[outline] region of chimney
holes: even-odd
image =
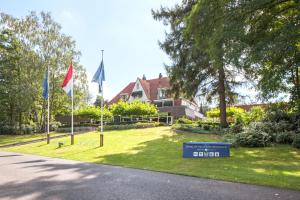
[[[146,77],[144,73],[142,79],[142,80],[146,80]]]
[[[161,79],[163,77],[161,73],[159,73],[159,79]]]

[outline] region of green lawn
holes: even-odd
[[[69,145],[70,138],[56,139],[49,146],[44,142],[30,144],[12,148],[5,149],[5,150],[19,152],[84,161],[96,163],[106,163],[116,165],[168,172],[180,174],[239,182],[273,186],[300,190],[300,151],[289,146],[284,145],[275,147],[261,148],[231,148],[231,158],[190,159],[182,159],[182,143],[186,141],[220,141],[221,137],[217,135],[194,134],[181,132],[176,133],[168,127],[159,127],[155,128],[115,131],[109,131],[105,132],[105,146],[101,148],[98,147],[99,141],[99,133],[94,132],[81,135],[75,136],[76,145]],[[67,144],[61,148],[57,148],[58,141],[63,141]]]
[[[47,136],[46,132],[41,134],[36,134],[18,135],[0,135],[0,146],[4,145],[13,144],[15,143],[28,141],[33,140],[44,138],[48,137]],[[61,133],[51,133],[51,136],[61,135]]]

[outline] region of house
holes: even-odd
[[[186,99],[182,98],[174,99],[170,94],[170,83],[169,78],[165,77],[160,73],[158,78],[154,79],[146,79],[145,74],[142,79],[137,78],[135,82],[130,83],[122,90],[111,100],[109,101],[109,105],[116,103],[120,100],[131,102],[138,99],[144,102],[149,102],[155,104],[158,108],[160,112],[165,112],[169,114],[169,116],[173,116],[175,119],[181,117],[186,117],[192,119],[202,118],[204,116],[198,112],[199,108],[197,104]]]

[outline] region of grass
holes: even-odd
[[[101,163],[173,173],[201,177],[246,183],[272,186],[300,190],[300,150],[298,150],[286,145],[280,145],[275,147],[261,148],[231,148],[231,157],[227,158],[187,159],[182,158],[182,143],[188,141],[218,141],[222,140],[220,135],[206,134],[197,134],[181,132],[175,132],[169,127],[160,127],[156,128],[109,131],[105,132],[105,146],[99,149],[99,133],[94,132],[81,135],[75,136],[76,145],[70,146],[70,138],[64,138],[52,140],[50,146],[43,142],[30,144],[22,146],[4,149],[10,151],[41,155],[95,163]],[[58,148],[58,141],[64,141],[65,145],[61,148]]]
[[[35,134],[17,135],[0,135],[0,146],[5,145],[12,144],[20,142],[24,142],[38,139],[45,138],[47,137],[46,133],[42,133],[40,134]],[[60,135],[62,133],[51,133],[51,137],[52,136]]]

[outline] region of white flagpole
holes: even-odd
[[[48,114],[47,119],[47,144],[51,143],[50,142],[50,133],[49,126],[50,118],[49,120],[50,116],[50,108],[49,99],[50,93],[49,82],[50,78],[49,74],[50,76],[49,69],[49,65],[47,68],[47,87],[48,91],[46,92],[48,92],[47,101],[47,116]]]
[[[75,144],[74,143],[74,139],[73,124],[73,109],[74,99],[73,101],[74,92],[73,88],[75,87],[73,87],[74,83],[74,68],[72,63],[71,62],[72,68],[72,82],[71,93],[72,103],[72,107],[71,122],[71,145]]]
[[[101,121],[100,136],[100,147],[102,147],[104,142],[103,143],[104,138],[103,131],[103,105],[104,107],[103,102],[104,101],[103,94],[103,82],[101,86],[99,86],[99,89],[101,89],[101,106],[100,104],[101,108]],[[103,63],[103,54],[104,50],[100,50],[102,51],[102,65]]]

